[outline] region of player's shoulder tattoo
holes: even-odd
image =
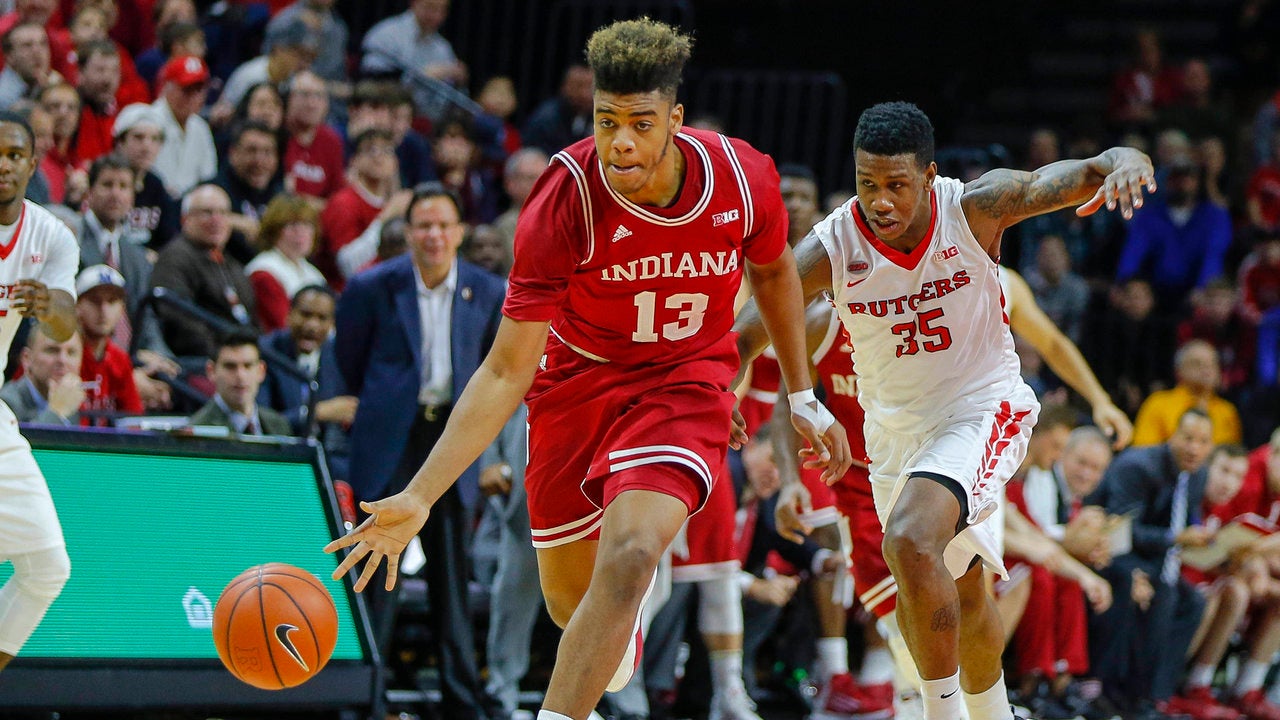
[[[992,218],[1020,217],[1036,214],[1065,205],[1080,184],[1079,179],[1063,173],[1057,173],[1047,176],[1025,171],[1008,169],[998,169],[989,172],[966,186],[965,195],[972,209],[985,216]]]
[[[813,271],[829,261],[829,257],[826,249],[815,231],[811,230],[796,246],[794,251],[798,273],[802,278],[807,277]]]

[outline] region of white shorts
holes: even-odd
[[[954,577],[959,578],[967,571],[975,554],[1003,578],[1007,577],[1002,558],[1002,549],[994,523],[1001,518],[991,518],[1003,496],[1003,486],[1015,473],[1025,456],[1031,432],[1038,415],[1039,405],[1030,389],[1019,383],[1009,399],[977,407],[969,413],[952,417],[927,433],[907,434],[884,430],[868,416],[865,426],[871,480],[877,511],[883,527],[910,475],[918,473],[932,473],[952,479],[963,489],[968,500],[966,522],[968,526],[953,539],[944,553],[944,561]]]
[[[0,559],[65,545],[60,524],[45,480],[32,454],[29,443],[20,434],[15,416],[5,403],[0,402]]]

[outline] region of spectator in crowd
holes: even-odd
[[[115,48],[120,67],[118,85],[114,100],[117,107],[138,102],[150,102],[153,98],[148,85],[138,76],[132,56],[126,48],[108,35],[109,20],[119,16],[114,0],[105,0],[97,3],[81,3],[77,8],[68,27],[74,47],[67,64],[74,69],[74,74],[67,77],[68,81],[79,83],[78,73],[83,71],[80,66],[91,45],[98,42],[107,42]]]
[[[311,203],[296,195],[280,194],[269,203],[263,215],[258,245],[263,249],[246,267],[257,304],[257,318],[259,326],[268,333],[286,327],[293,301],[303,287],[325,285],[324,276],[307,259],[314,250],[319,229],[317,213]]]
[[[111,150],[113,144],[112,131],[117,111],[116,94],[120,84],[120,61],[119,52],[114,44],[106,40],[88,42],[79,58],[80,71],[78,87],[82,100],[82,113],[74,152],[78,160],[90,162]]]
[[[1254,326],[1245,319],[1239,301],[1239,294],[1233,282],[1225,277],[1208,282],[1204,290],[1191,296],[1192,313],[1177,326],[1177,341],[1180,347],[1193,339],[1207,342],[1217,351],[1223,371],[1218,388],[1226,395],[1233,396],[1248,383],[1252,375],[1257,345]]]
[[[512,120],[518,107],[518,100],[512,79],[503,75],[489,78],[475,98],[485,114],[502,122],[502,145],[505,153],[508,157],[518,151],[523,145],[521,133]]]
[[[780,191],[787,211],[789,223],[788,232],[788,243],[794,245],[800,241],[821,218],[817,206],[819,196],[816,178],[811,168],[802,165],[784,164],[778,168],[780,179]]]
[[[1190,409],[1196,408],[1212,420],[1213,444],[1232,444],[1241,442],[1241,423],[1236,407],[1217,393],[1222,378],[1219,355],[1213,346],[1203,340],[1192,340],[1178,349],[1172,361],[1177,385],[1170,389],[1153,392],[1144,402],[1136,417],[1133,442],[1135,446],[1155,445],[1168,441],[1175,433],[1184,414]]]
[[[38,90],[61,80],[61,76],[52,70],[48,37],[43,27],[32,23],[20,23],[7,32],[0,42],[6,60],[3,71],[0,71],[0,107],[8,107],[19,100],[31,98]]]
[[[276,135],[267,126],[249,121],[232,129],[225,165],[212,182],[225,190],[231,200],[233,213],[229,218],[234,235],[228,246],[228,253],[242,263],[248,263],[255,254],[254,246],[257,242],[260,221],[268,203],[282,191],[283,187],[278,175],[280,164],[280,149]]]
[[[342,140],[336,131],[325,122],[329,111],[329,96],[324,81],[312,71],[304,71],[294,76],[288,88],[285,100],[284,126],[288,137],[285,153],[285,187],[291,192],[315,198],[318,207],[344,185],[344,157]]]
[[[409,192],[400,190],[395,144],[392,134],[387,130],[372,128],[361,132],[353,141],[354,152],[348,171],[349,184],[332,196],[320,217],[320,223],[324,238],[323,250],[317,255],[317,264],[333,286],[340,289],[345,285],[345,278],[339,269],[337,259],[340,251],[366,231],[380,216],[384,221],[383,212],[396,194]]]
[[[502,183],[509,205],[507,209],[497,217],[493,224],[509,250],[513,249],[517,218],[536,181],[549,164],[549,156],[539,149],[529,147],[519,149],[508,158],[504,165]]]
[[[165,123],[162,114],[152,105],[138,103],[124,107],[118,114],[112,131],[115,143],[115,152],[125,158],[134,174],[134,207],[126,222],[134,232],[145,234],[145,245],[155,252],[163,248],[179,230],[179,210],[177,202],[169,195],[160,178],[152,169],[164,142]]]
[[[356,84],[349,104],[346,132],[349,154],[353,151],[352,141],[368,129],[380,129],[392,133],[399,163],[400,186],[413,187],[420,183],[436,180],[435,163],[428,140],[412,127],[414,111],[412,95],[404,86],[385,80],[365,80]]]
[[[149,84],[153,84],[160,69],[171,56],[190,55],[203,58],[203,33],[196,24],[198,18],[194,0],[157,0],[153,7],[152,14],[154,31],[158,44],[139,53],[135,61],[139,75]],[[173,32],[180,25],[200,32],[201,38],[200,52],[173,52],[173,45],[185,37],[182,33]]]
[[[1270,236],[1280,233],[1280,140],[1280,129],[1277,129],[1270,145],[1270,153],[1266,160],[1257,166],[1249,180],[1245,195],[1247,217],[1250,229],[1255,233],[1265,236]]]
[[[557,96],[546,100],[536,107],[525,123],[521,135],[524,146],[539,148],[549,156],[591,134],[593,122],[593,73],[586,64],[573,64],[566,69]]]
[[[118,414],[142,414],[143,403],[134,381],[134,368],[128,352],[112,340],[126,313],[126,286],[124,277],[108,265],[93,265],[81,271],[76,280],[77,299],[76,310],[79,331],[83,344],[80,378],[84,381],[86,396],[82,408],[82,424],[108,426]]]
[[[275,135],[282,136],[284,115],[284,101],[278,86],[268,82],[264,82],[255,85],[248,89],[233,113],[231,121],[232,127],[238,123],[253,122],[270,128]]]
[[[263,43],[263,54],[240,65],[229,77],[218,100],[210,110],[210,123],[215,126],[221,126],[231,118],[236,107],[250,88],[260,83],[270,83],[277,86],[291,78],[299,72],[310,67],[320,50],[319,38],[300,17],[286,22],[271,22]]]
[[[1232,241],[1231,218],[1226,210],[1209,202],[1203,194],[1202,171],[1189,156],[1181,156],[1166,168],[1168,175],[1162,186],[1162,192],[1154,196],[1134,214],[1116,274],[1119,283],[1137,276],[1151,282],[1160,308],[1166,313],[1178,311],[1191,291],[1203,288],[1207,282],[1223,274],[1225,257]]]
[[[1090,297],[1087,282],[1072,270],[1070,257],[1061,236],[1046,236],[1040,240],[1034,268],[1025,278],[1035,297],[1036,303],[1062,332],[1075,343],[1080,343],[1083,324]]]
[[[1114,602],[1110,609],[1093,617],[1089,634],[1092,667],[1116,700],[1136,701],[1149,713],[1153,702],[1159,712],[1190,715],[1195,718],[1231,718],[1236,713],[1219,711],[1219,703],[1196,696],[1174,696],[1189,649],[1204,612],[1205,600],[1181,574],[1178,548],[1207,545],[1212,533],[1198,524],[1206,477],[1204,465],[1212,446],[1213,426],[1208,414],[1192,408],[1177,418],[1177,429],[1165,444],[1131,448],[1119,454],[1107,469],[1102,485],[1089,501],[1100,501],[1110,514],[1132,514],[1132,552],[1118,556],[1101,573],[1112,585]]]
[[[33,153],[37,161],[37,166],[27,187],[26,198],[43,205],[52,204],[49,181],[42,167],[44,161],[54,146],[53,123],[52,117],[39,104],[31,104],[27,110],[26,117],[34,137]]]
[[[257,399],[260,387],[265,378],[266,368],[261,356],[256,337],[250,332],[237,332],[219,338],[207,363],[206,373],[215,387],[215,393],[209,401],[190,417],[190,425],[225,427],[236,434],[248,436],[275,435],[286,436],[291,434],[290,422],[272,409],[258,405]]]
[[[164,141],[152,170],[161,178],[172,197],[182,197],[199,183],[213,177],[217,173],[218,159],[211,131],[207,123],[199,114],[205,103],[208,93],[209,69],[202,59],[192,56],[175,56],[164,65],[159,74],[159,97],[153,105],[160,113],[164,121]]]
[[[1177,69],[1165,64],[1160,37],[1156,31],[1148,28],[1142,28],[1135,32],[1132,63],[1113,78],[1107,113],[1108,119],[1117,127],[1122,129],[1147,128],[1155,121],[1157,111],[1173,103],[1181,92],[1181,81]]]
[[[1175,348],[1174,328],[1165,318],[1154,313],[1155,302],[1150,284],[1145,280],[1134,278],[1121,284],[1110,293],[1107,308],[1096,314],[1094,322],[1083,337],[1088,341],[1086,356],[1106,389],[1128,415],[1133,416],[1150,393],[1169,385],[1169,359]]]
[[[1222,566],[1205,571],[1184,565],[1183,573],[1206,597],[1206,610],[1185,685],[1185,694],[1202,702],[1213,699],[1212,686],[1217,669],[1225,656],[1242,621],[1249,616],[1249,630],[1245,639],[1247,657],[1229,696],[1231,705],[1250,720],[1280,720],[1280,708],[1268,702],[1262,690],[1262,685],[1275,653],[1280,650],[1280,595],[1276,595],[1268,557],[1251,549],[1238,553]],[[1245,449],[1238,445],[1220,445],[1213,450],[1207,462],[1207,476],[1202,513],[1207,528],[1214,529],[1232,521],[1236,514],[1232,501],[1242,488],[1249,463]]]
[[[1226,147],[1223,138],[1219,136],[1206,136],[1198,140],[1195,145],[1195,158],[1202,169],[1205,196],[1212,204],[1225,209],[1230,209],[1232,202],[1228,196],[1229,186],[1234,184],[1228,163]]]
[[[78,332],[60,344],[42,332],[34,331],[28,333],[27,342],[20,355],[22,377],[5,383],[0,390],[0,398],[12,411],[19,422],[69,426],[79,422],[79,410],[86,397],[86,391],[79,374],[82,358],[83,344]]]
[[[418,88],[410,80],[415,77],[424,77],[442,82],[454,87],[464,87],[467,77],[467,69],[457,58],[450,43],[437,32],[448,14],[449,0],[410,0],[408,9],[404,12],[381,21],[372,27],[365,36],[362,45],[361,70],[368,75],[402,78],[414,88],[415,106],[435,122],[442,118],[448,106],[440,94]]]
[[[49,0],[16,0],[12,5],[13,10],[0,17],[0,37],[21,23],[30,23],[45,28],[54,69],[62,75],[66,75],[65,59],[71,49],[70,39],[68,33],[55,18],[56,3]],[[4,63],[4,58],[0,56],[0,63]]]
[[[295,435],[305,437],[312,431],[312,422],[318,423],[319,437],[325,449],[331,476],[338,480],[348,480],[349,444],[348,430],[354,421],[359,399],[346,393],[346,387],[337,364],[333,335],[336,301],[333,292],[323,285],[308,285],[293,295],[286,326],[262,337],[259,346],[274,351],[296,363],[296,367],[317,383],[316,396],[311,398],[310,384],[268,362],[265,380],[258,393],[258,403],[282,414],[290,423]]]
[[[230,201],[224,190],[215,185],[206,184],[195,187],[182,201],[182,233],[160,252],[152,276],[152,287],[166,289],[227,322],[253,329],[255,315],[255,300],[252,288],[241,264],[222,253],[230,236]],[[161,302],[157,308],[165,341],[177,356],[213,358],[217,347],[214,332],[205,323]]]
[[[481,164],[475,136],[475,126],[462,115],[452,115],[438,124],[433,146],[433,153],[440,182],[461,198],[463,206],[463,221],[469,224],[492,223],[497,216],[498,190],[495,179],[489,169]]]
[[[462,246],[462,253],[468,261],[496,275],[507,277],[513,260],[511,250],[495,227],[488,224],[480,224],[471,228]]]
[[[268,23],[266,30],[268,37],[299,21],[308,29],[317,42],[317,53],[310,65],[312,70],[331,85],[345,83],[348,77],[347,56],[349,30],[345,22],[334,10],[335,0],[296,0],[276,14]]]
[[[1208,63],[1204,58],[1196,57],[1186,61],[1181,72],[1179,85],[1180,93],[1175,99],[1157,112],[1157,125],[1168,128],[1177,128],[1187,133],[1194,142],[1207,137],[1232,137],[1235,133],[1234,120],[1230,111],[1230,103],[1215,95],[1212,74]]]
[[[42,88],[37,99],[42,108],[52,119],[54,143],[40,163],[40,168],[48,181],[51,202],[78,205],[87,187],[87,176],[74,151],[75,136],[79,125],[81,110],[80,96],[73,86],[63,83],[58,83]]]
[[[407,211],[409,253],[352,278],[338,305],[336,346],[339,365],[350,392],[360,400],[352,431],[351,480],[357,501],[370,501],[405,487],[442,432],[451,408],[492,344],[499,322],[505,284],[498,278],[456,257],[463,235],[460,201],[438,184],[417,189]],[[478,498],[478,467],[474,466],[438,500],[419,536],[429,561],[425,569],[431,612],[432,634],[439,644],[444,718],[485,718],[489,713],[487,697],[480,683],[467,598],[467,534],[469,510]],[[397,598],[384,592],[381,578],[368,588],[379,646],[386,647]]]

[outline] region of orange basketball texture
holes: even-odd
[[[330,658],[337,641],[337,611],[329,592],[315,576],[303,569],[283,563],[269,563],[248,568],[226,586],[215,607],[213,623],[214,641],[220,658],[229,671],[242,681],[257,688],[277,690],[300,685],[320,671]]]

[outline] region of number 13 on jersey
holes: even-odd
[[[663,307],[678,312],[676,321],[664,323],[661,327],[661,338],[671,341],[675,341],[691,337],[701,329],[709,297],[704,293],[677,293],[666,297]],[[660,336],[655,328],[655,317],[658,299],[654,291],[645,291],[634,296],[634,304],[637,309],[637,324],[632,336],[633,342],[657,342]]]

